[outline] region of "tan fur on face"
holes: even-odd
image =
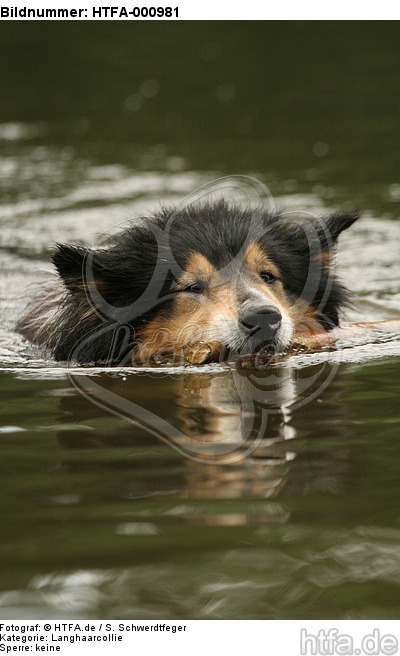
[[[217,270],[201,253],[194,253],[189,257],[184,271],[177,284],[177,294],[171,309],[162,312],[140,330],[137,346],[133,358],[137,361],[146,362],[156,355],[166,355],[181,352],[187,343],[217,341],[229,346],[236,339],[240,348],[239,314],[245,303],[251,306],[253,295],[257,299],[265,299],[265,305],[272,305],[278,308],[288,323],[297,325],[304,324],[314,326],[313,312],[308,303],[303,301],[293,304],[287,296],[277,267],[258,244],[252,243],[247,248],[244,254],[242,267],[236,274],[228,274]],[[190,285],[199,281],[206,286],[202,294],[191,294],[183,291]],[[261,279],[260,273],[266,271],[272,273],[277,280],[270,286]]]
[[[214,266],[209,261],[206,257],[199,253],[193,253],[190,257],[187,263],[185,271],[178,281],[177,290],[183,290],[186,286],[199,280],[208,284],[212,284],[213,280],[215,281],[218,276],[218,272]]]
[[[278,267],[271,261],[263,250],[258,244],[252,243],[246,249],[243,260],[244,266],[251,272],[259,275],[262,271],[267,271],[272,273],[275,277],[279,279],[280,273]]]
[[[268,295],[271,299],[271,305],[275,305],[280,311],[285,311],[290,315],[290,304],[286,294],[282,283],[280,279],[280,272],[277,266],[269,259],[267,255],[259,245],[252,243],[246,250],[244,257],[244,266],[252,276],[253,285],[264,293],[266,289],[266,284],[260,277],[260,272],[270,272],[275,276],[276,280],[274,285],[268,287]]]
[[[162,312],[139,332],[140,344],[135,355],[141,360],[146,361],[156,354],[164,353],[166,354],[182,350],[185,345],[192,342],[205,341],[210,339],[210,325],[216,313],[224,313],[230,315],[235,312],[236,305],[232,298],[232,285],[222,281],[216,268],[202,254],[195,253],[190,256],[183,274],[179,280],[177,286],[178,293],[173,303],[172,312],[168,313]],[[203,282],[208,286],[204,295],[193,296],[183,293],[185,287],[199,281]]]
[[[300,343],[303,337],[310,337],[310,336],[321,332],[321,325],[317,318],[315,311],[309,304],[308,302],[303,299],[298,299],[292,309],[292,316],[294,323],[294,331],[292,339],[292,343]]]
[[[277,278],[278,282],[268,293],[274,301],[276,305],[281,311],[283,307],[288,313],[293,322],[294,326],[293,340],[294,342],[302,336],[308,336],[321,331],[321,325],[318,320],[315,311],[306,300],[299,298],[294,304],[290,303],[285,292],[282,284],[279,284],[280,273],[278,267],[270,261],[267,255],[258,244],[251,244],[248,248],[245,255],[244,263],[247,268],[257,274],[257,284],[259,284],[259,273],[262,271],[269,271]],[[323,266],[331,266],[331,258],[330,253],[324,251],[320,256]]]

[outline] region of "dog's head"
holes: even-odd
[[[338,313],[347,295],[333,273],[336,238],[358,218],[355,214],[335,215],[302,224],[285,221],[279,216],[259,210],[244,210],[222,202],[183,210],[165,210],[150,220],[125,230],[112,248],[92,251],[78,247],[60,246],[54,256],[54,262],[74,302],[76,325],[85,325],[93,333],[92,346],[88,346],[88,358],[98,360],[99,348],[104,353],[105,335],[96,337],[96,326],[103,328],[105,322],[116,326],[129,326],[128,346],[144,361],[160,352],[177,352],[190,342],[219,342],[227,349],[243,353],[256,352],[262,349],[284,350],[301,334],[338,326]]]

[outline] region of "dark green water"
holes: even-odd
[[[112,236],[118,224],[181,198],[219,176],[241,174],[255,177],[267,186],[280,207],[319,215],[337,207],[364,209],[364,218],[341,240],[339,270],[356,296],[348,321],[382,319],[400,315],[399,211],[400,93],[400,47],[398,23],[139,23],[12,23],[0,27],[0,141],[0,445],[1,451],[0,618],[397,618],[400,610],[400,442],[400,336],[375,336],[374,343],[349,342],[335,353],[294,357],[260,375],[217,366],[186,371],[68,372],[14,334],[13,326],[31,292],[29,284],[47,278],[47,257],[55,241],[92,242],[100,232]]]

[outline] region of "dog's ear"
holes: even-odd
[[[324,227],[324,231],[326,230],[335,243],[342,231],[347,229],[353,225],[359,218],[359,213],[355,212],[348,213],[342,214],[338,212],[330,215],[321,221]]]
[[[102,251],[97,251],[80,246],[74,245],[57,244],[57,247],[52,257],[52,261],[64,283],[69,290],[74,292],[83,291],[92,283],[96,286],[100,286],[105,277],[105,272],[99,261],[99,253]]]
[[[77,246],[58,244],[52,257],[52,261],[60,276],[65,282],[72,279],[82,278],[82,274],[85,258],[89,250],[81,246]]]
[[[316,230],[316,234],[312,232],[308,234],[308,242],[311,255],[315,254],[318,257],[319,250],[322,250],[324,257],[328,262],[335,253],[335,248],[339,235],[345,230],[352,226],[359,218],[359,214],[354,212],[343,214],[338,212],[327,216],[317,219],[312,222],[314,230]],[[305,228],[307,233],[307,222]]]

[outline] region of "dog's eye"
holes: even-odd
[[[260,271],[260,276],[264,282],[268,283],[272,283],[276,281],[277,279],[275,275],[268,271],[262,271],[261,273]]]
[[[205,285],[202,281],[197,281],[197,282],[190,284],[185,287],[183,291],[196,294],[199,294],[205,291]]]

